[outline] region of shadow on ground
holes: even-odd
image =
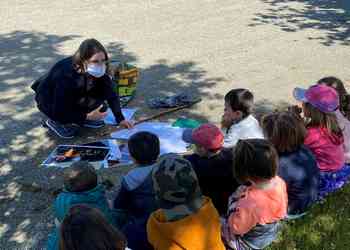
[[[318,30],[322,32],[322,35],[310,35],[307,39],[314,40],[319,40],[321,44],[328,46],[337,44],[344,45],[350,45],[350,2],[347,0],[260,0],[270,7],[261,13],[256,13],[256,15],[249,26],[253,27],[261,25],[275,25],[281,28],[281,30],[288,32],[297,32],[303,30]]]
[[[55,138],[46,131],[41,125],[43,117],[37,110],[33,98],[33,93],[30,88],[30,83],[44,73],[57,61],[67,56],[60,53],[60,48],[64,43],[72,40],[76,41],[77,47],[83,38],[75,35],[59,36],[40,32],[28,31],[16,31],[6,34],[0,34],[0,118],[1,122],[0,127],[0,222],[0,244],[3,249],[26,248],[38,249],[44,246],[48,231],[52,225],[51,203],[53,199],[50,190],[61,183],[61,170],[39,168],[40,164],[57,144],[63,143],[67,144],[87,142],[94,135],[94,131],[85,131],[75,140],[62,141]],[[159,60],[157,63],[141,70],[141,77],[136,98],[130,105],[141,107],[141,114],[146,115],[152,112],[145,107],[145,99],[151,97],[177,93],[186,90],[207,100],[222,100],[223,96],[214,92],[215,85],[224,79],[206,77],[206,72],[193,62],[169,63],[165,60]],[[116,42],[105,45],[113,59],[136,63],[138,59],[136,55],[126,51],[124,44]],[[171,117],[184,116],[191,117],[203,121],[208,121],[208,115],[195,113],[192,108],[172,115]],[[112,174],[119,175],[122,170],[116,169]],[[163,118],[168,120],[170,116]]]

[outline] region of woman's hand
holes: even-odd
[[[119,124],[119,126],[122,127],[129,129],[133,128],[134,126],[132,122],[125,120],[121,121]]]
[[[96,121],[98,120],[102,120],[107,116],[107,112],[102,112],[98,111],[102,108],[103,105],[100,106],[96,109],[87,114],[87,115],[86,119],[88,120],[92,120]]]

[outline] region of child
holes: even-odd
[[[345,159],[346,163],[350,164],[350,95],[347,94],[346,90],[342,81],[337,78],[333,77],[326,77],[318,81],[318,84],[323,84],[329,86],[333,88],[337,91],[339,98],[340,105],[339,109],[335,111],[336,118],[339,125],[342,130],[344,138],[344,147]]]
[[[158,208],[155,197],[151,172],[158,158],[160,151],[160,144],[157,136],[148,132],[138,132],[129,138],[128,147],[130,155],[134,162],[137,166],[121,179],[121,187],[114,201],[114,208],[118,210],[118,213],[127,213],[126,223],[120,223],[118,225],[126,236],[128,240],[130,248],[135,250],[142,249],[151,249],[147,239],[146,224],[150,214]]]
[[[100,210],[107,220],[107,221],[112,222],[112,218],[111,211],[108,205],[107,198],[106,200],[104,186],[98,184],[96,172],[92,165],[85,161],[80,161],[72,164],[70,167],[65,169],[63,174],[64,184],[64,190],[57,197],[54,203],[54,211],[56,227],[53,233],[49,236],[48,249],[57,249],[58,245],[58,231],[60,223],[61,223],[71,207],[77,204],[86,204]]]
[[[126,240],[124,236],[106,220],[102,213],[98,210],[84,205],[75,205],[70,209],[68,214],[65,217],[61,225],[60,232],[60,237],[59,250],[122,250],[126,249]]]
[[[339,98],[340,105],[339,108],[340,112],[349,120],[350,120],[350,96],[346,90],[343,82],[339,79],[335,77],[331,76],[332,77],[325,77],[321,79],[316,83],[319,84],[323,84],[333,88],[337,91]]]
[[[229,195],[239,186],[233,177],[232,164],[232,150],[223,149],[223,139],[224,137],[220,129],[214,125],[210,124],[204,124],[196,129],[188,129],[184,131],[183,140],[187,142],[195,145],[195,153],[184,157],[191,162],[192,166],[196,173],[202,193],[212,199],[214,205],[220,214],[226,213],[228,200]]]
[[[298,116],[290,112],[279,112],[264,116],[262,120],[262,125],[265,136],[274,145],[278,152],[279,156],[279,166],[278,175],[287,183],[288,201],[288,214],[289,218],[295,218],[301,216],[312,203],[316,201],[318,192],[319,178],[319,170],[315,159],[311,151],[303,145],[307,131],[303,122]]]
[[[155,250],[179,250],[183,249],[192,250],[206,250],[211,249],[220,250],[224,250],[225,248],[221,240],[220,231],[220,223],[219,216],[210,199],[206,197],[202,196],[198,183],[196,175],[191,166],[190,162],[174,154],[168,154],[158,163],[152,174],[157,198],[160,205],[160,209],[151,214],[147,224],[148,239]]]
[[[240,186],[236,192],[230,198],[228,217],[223,221],[222,228],[223,238],[229,249],[262,249],[269,245],[275,239],[279,229],[279,221],[286,216],[288,202],[285,182],[281,178],[277,176],[278,164],[278,155],[272,144],[265,140],[261,139],[249,139],[245,140],[240,140],[234,150],[233,164],[236,177],[240,183],[245,183],[249,182],[251,186]]]
[[[345,161],[344,156],[344,148],[343,144],[344,140],[342,131],[338,124],[334,112],[339,108],[339,98],[337,92],[332,88],[322,84],[312,86],[307,90],[299,88],[294,89],[294,97],[303,103],[303,111],[304,115],[308,120],[306,125],[307,129],[307,135],[305,139],[304,144],[309,147],[315,156],[320,170],[320,183],[319,192],[320,198],[322,198],[329,193],[343,186],[348,179],[350,172],[350,167],[346,165],[344,166]]]
[[[263,134],[258,122],[251,113],[254,105],[254,99],[253,95],[249,90],[245,89],[234,89],[226,94],[225,99],[225,107],[224,114],[222,118],[222,126],[225,131],[224,146],[226,148],[231,148],[235,146],[239,139],[260,138],[264,138]]]

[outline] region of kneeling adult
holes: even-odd
[[[101,43],[94,39],[88,39],[83,41],[75,54],[56,63],[49,72],[34,82],[32,88],[36,93],[35,98],[39,110],[45,114],[48,118],[45,122],[46,126],[61,138],[73,138],[77,133],[79,126],[94,128],[98,128],[104,125],[103,119],[107,113],[105,110],[101,110],[104,103],[107,102],[114,115],[117,122],[121,126],[127,128],[131,128],[133,124],[125,119],[121,111],[120,103],[118,94],[113,89],[113,83],[110,77],[107,73],[108,63],[108,55],[106,50]]]

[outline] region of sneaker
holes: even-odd
[[[92,128],[100,128],[104,126],[105,124],[103,120],[85,120],[83,124],[82,125],[83,127]]]
[[[45,123],[46,126],[57,135],[62,138],[66,139],[70,139],[74,137],[75,136],[77,132],[77,128],[73,126],[60,124],[59,122],[54,121],[50,119],[47,119]]]

